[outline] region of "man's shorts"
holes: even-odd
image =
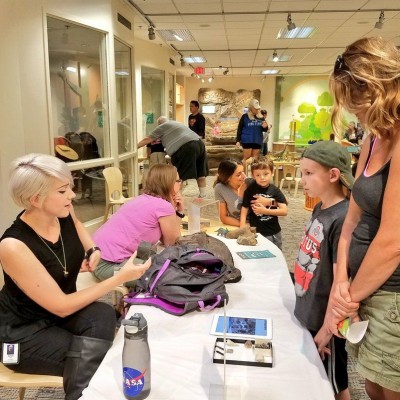
[[[368,328],[364,337],[360,343],[354,344],[347,342],[346,347],[349,353],[357,358],[357,370],[364,378],[381,386],[396,392],[400,392],[400,354],[399,350],[400,342],[400,293],[379,290],[360,303],[359,315],[362,320],[369,320]]]
[[[241,143],[242,148],[245,149],[261,149],[262,144],[250,143]]]
[[[347,360],[346,344],[346,340],[335,336],[333,336],[329,343],[329,347],[331,350],[331,355],[325,355],[325,359],[323,363],[325,369],[329,380],[330,381],[335,394],[335,395],[339,393],[348,388]],[[318,333],[314,331],[310,331],[313,337]]]
[[[188,179],[195,179],[208,176],[208,166],[206,152],[204,143],[201,139],[188,142],[181,146],[171,157],[172,164],[177,168],[180,178],[184,181]]]

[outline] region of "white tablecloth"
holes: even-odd
[[[271,317],[273,321],[273,334],[274,364],[273,368],[250,367],[233,365],[227,365],[226,376],[227,385],[240,397],[229,395],[227,399],[276,400],[329,400],[334,398],[331,387],[310,334],[299,323],[293,315],[295,296],[285,259],[279,249],[263,237],[259,237],[257,246],[239,246],[234,239],[222,239],[231,250],[236,266],[241,269],[243,277],[239,283],[228,284],[227,288],[230,298],[227,308],[227,314],[237,314],[243,316],[260,316]],[[149,330],[149,342],[151,353],[151,387],[150,400],[196,400],[210,399],[210,386],[212,392],[223,384],[224,376],[224,365],[212,363],[212,352],[216,337],[209,334],[214,313],[222,313],[221,308],[208,313],[194,312],[180,317],[172,316],[156,308],[147,306],[132,306],[129,315],[138,312],[143,313],[148,322]],[[83,400],[123,400],[122,383],[122,367],[123,329],[121,328],[116,337],[114,343],[82,396]],[[242,260],[235,251],[260,250],[268,249],[277,256],[269,259]]]

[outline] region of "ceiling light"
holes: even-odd
[[[178,35],[177,34],[173,34],[173,35],[176,39],[178,41],[183,41],[183,38],[182,38]]]
[[[161,29],[156,32],[166,41],[194,41],[194,40],[189,30],[183,29],[176,29],[172,30],[168,29]]]
[[[266,69],[268,70],[263,70],[262,69],[261,74],[266,75],[273,75],[278,74],[279,70],[275,69]]]
[[[303,39],[311,37],[311,35],[315,32],[316,28],[314,27],[303,27],[299,28],[296,28],[292,30],[288,30],[287,28],[283,28],[278,32],[277,39]]]
[[[65,68],[67,69],[65,70],[75,73],[77,72],[77,68],[71,66],[69,66]]]
[[[281,62],[289,62],[287,61],[291,60],[292,56],[290,55],[279,54],[278,57],[278,61]],[[267,62],[275,62],[274,58],[274,54],[273,54],[268,57]]]
[[[201,81],[203,83],[206,81],[202,78]]]
[[[279,61],[279,57],[275,49],[272,56],[272,60],[275,62],[278,62]]]
[[[291,13],[288,13],[287,20],[288,25],[287,26],[288,31],[294,30],[296,27],[295,23],[293,22],[292,21],[291,17]]]
[[[196,64],[201,63],[205,63],[206,61],[207,60],[203,57],[199,56],[193,56],[188,57],[184,57],[184,61],[188,63],[194,63]]]
[[[229,73],[229,69],[227,67],[226,69],[223,73],[224,76],[225,74],[225,76]]]
[[[148,29],[148,36],[149,40],[155,40],[156,37],[155,34],[154,28],[151,24],[150,27]]]
[[[375,28],[378,29],[382,29],[383,27],[385,17],[384,16],[384,11],[381,11],[378,22],[375,23]]]

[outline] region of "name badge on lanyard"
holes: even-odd
[[[20,353],[19,343],[3,343],[2,346],[2,362],[4,365],[11,364],[17,364],[19,363],[19,359]]]

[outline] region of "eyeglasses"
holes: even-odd
[[[349,71],[349,69],[347,65],[345,63],[342,55],[339,55],[336,60],[334,67],[334,74],[338,73],[341,71]]]
[[[181,184],[182,184],[183,180],[182,179],[178,179],[174,182]]]

